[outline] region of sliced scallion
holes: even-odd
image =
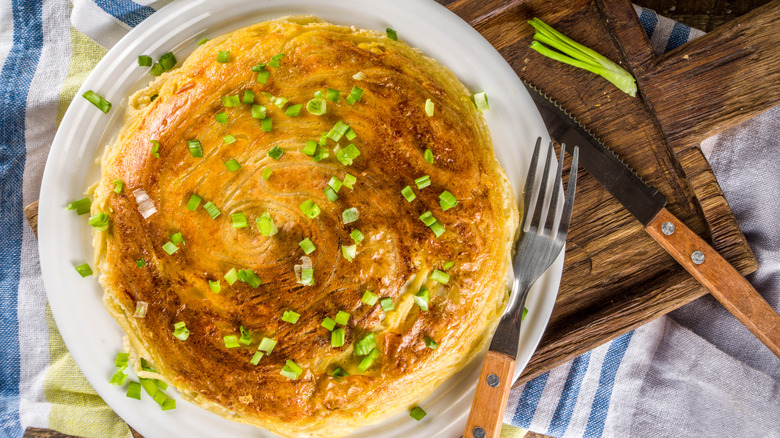
[[[447,270],[453,267],[455,263],[454,261],[448,261],[443,265],[443,269],[446,270]]]
[[[303,153],[309,156],[313,156],[316,152],[318,144],[314,141],[309,140],[307,141],[306,141],[305,145],[302,150],[302,154]]]
[[[172,52],[168,52],[160,57],[159,62],[162,68],[166,71],[173,69],[177,62],[177,60]]]
[[[430,225],[430,230],[434,233],[435,237],[438,237],[445,232],[445,229],[441,223],[437,221]]]
[[[336,329],[331,332],[331,347],[333,348],[342,347],[345,342],[345,329],[342,327]]]
[[[335,378],[341,378],[346,376],[349,375],[348,373],[341,368],[339,367],[338,367],[330,374]]]
[[[216,60],[219,63],[227,63],[229,59],[230,55],[230,51],[219,51]]]
[[[429,278],[442,284],[448,284],[448,283],[450,279],[450,275],[440,270],[436,269],[434,269]]]
[[[446,190],[439,195],[440,203],[442,210],[447,210],[454,207],[458,204],[457,198],[449,191]]]
[[[264,355],[264,353],[260,351],[256,351],[253,356],[250,360],[250,363],[253,365],[257,365]]]
[[[417,421],[419,421],[423,419],[427,414],[423,409],[418,406],[413,408],[410,412],[410,416]]]
[[[337,143],[340,139],[346,132],[349,128],[349,125],[340,120],[331,128],[331,129],[326,136]]]
[[[378,300],[378,295],[375,294],[369,290],[366,290],[363,295],[361,299],[362,302],[367,305],[372,306],[376,304]]]
[[[148,310],[148,303],[143,301],[138,301],[136,304],[136,309],[134,314],[133,317],[138,318],[145,318],[146,315]]]
[[[345,100],[351,105],[352,105],[356,102],[360,101],[362,96],[363,90],[358,87],[354,86],[353,87],[349,95]]]
[[[233,135],[229,134],[223,136],[223,142],[226,144],[231,144],[235,142],[236,140],[236,139]]]
[[[433,154],[431,149],[426,149],[424,152],[424,159],[429,163],[433,163]]]
[[[380,355],[380,351],[375,347],[367,356],[362,359],[360,364],[358,365],[358,369],[362,372],[366,372]]]
[[[242,325],[240,327],[240,335],[239,342],[242,344],[247,345],[251,344],[252,339],[251,335],[247,329]]]
[[[224,278],[229,285],[233,285],[238,279],[238,273],[236,269],[235,268],[231,268],[224,276]]]
[[[245,213],[241,212],[239,212],[231,215],[232,224],[232,228],[244,228],[248,226],[247,218],[246,217]]]
[[[300,314],[297,313],[291,310],[288,310],[284,312],[282,317],[282,321],[287,322],[292,324],[296,324],[300,317]]]
[[[354,353],[358,356],[363,356],[368,355],[371,351],[377,347],[377,342],[376,337],[374,333],[368,333],[354,345]]]
[[[209,41],[209,38],[203,37],[197,43],[198,46],[200,46],[204,44]]]
[[[186,324],[183,320],[174,324],[174,330],[173,335],[178,339],[183,341],[189,338],[190,332],[186,326]]]
[[[120,386],[124,385],[125,382],[128,376],[124,372],[124,368],[117,370],[111,378],[110,377],[109,383],[113,385]]]
[[[353,207],[348,209],[347,209],[342,212],[342,219],[344,224],[348,224],[357,221],[359,217],[359,213],[357,209]]]
[[[91,90],[89,90],[83,94],[83,97],[99,109],[104,113],[108,113],[111,108],[112,104],[108,101]]]
[[[93,272],[91,268],[88,263],[85,263],[74,267],[76,271],[80,274],[81,277],[85,277],[89,276],[93,274]]]
[[[426,187],[430,186],[431,182],[430,177],[429,175],[424,175],[424,176],[414,179],[415,183],[418,188],[418,189],[422,189]]]
[[[263,69],[259,71],[256,80],[256,82],[263,84],[266,84],[267,80],[270,75],[270,72],[264,69],[264,66]]]
[[[163,247],[164,251],[170,255],[172,255],[179,249],[173,242],[169,241],[163,245]]]
[[[139,55],[138,58],[138,65],[141,66],[148,66],[146,67],[152,66],[153,62],[153,60],[150,56],[146,55]]]
[[[208,283],[210,289],[213,293],[218,294],[221,292],[221,282],[218,280],[209,280]]]
[[[236,107],[240,106],[241,102],[241,100],[238,95],[230,95],[228,96],[222,96],[221,100],[224,107]]]
[[[268,212],[264,212],[261,216],[256,219],[256,224],[262,236],[266,236],[267,237],[275,235],[278,232],[277,228]]]
[[[383,310],[383,311],[388,312],[394,309],[394,303],[392,299],[393,298],[387,297],[386,298],[382,298],[379,302],[380,302],[380,305]]]
[[[327,317],[322,321],[321,326],[323,327],[330,331],[334,330],[336,325],[336,322],[332,319],[329,317]]]
[[[240,347],[237,336],[235,335],[227,335],[223,337],[223,340],[226,348],[235,348]]]
[[[267,181],[270,177],[273,171],[274,170],[269,167],[267,167],[263,169],[262,175],[263,179]]]
[[[341,247],[343,256],[347,261],[352,262],[355,257],[356,257],[357,245],[342,245]]]
[[[91,208],[91,200],[88,198],[82,198],[82,199],[75,201],[70,202],[66,207],[67,210],[75,210],[78,215],[82,215],[88,213]]]
[[[401,191],[402,195],[403,195],[407,202],[412,202],[415,198],[416,200],[416,196],[410,186],[406,185]]]
[[[357,181],[356,177],[348,173],[344,175],[343,182],[343,186],[349,188],[349,189],[353,189],[353,184]]]
[[[475,105],[479,111],[483,111],[489,109],[489,105],[488,98],[485,92],[484,91],[476,93],[472,96],[473,102],[474,100]]]
[[[203,149],[201,144],[199,140],[190,140],[186,143],[188,143],[188,147],[190,154],[194,157],[202,157],[203,155]]]
[[[258,350],[265,352],[267,354],[271,354],[271,353],[277,344],[277,341],[269,338],[267,337],[263,337],[258,347]]]
[[[209,201],[202,207],[208,212],[208,213],[212,219],[214,219],[220,215],[222,213],[220,211],[213,202]]]
[[[424,224],[429,227],[430,226],[435,222],[436,222],[436,218],[434,217],[430,211],[426,211],[420,216],[420,220],[423,221]]]
[[[287,360],[280,373],[282,375],[292,380],[296,380],[299,377],[303,370],[295,362],[291,360]]]
[[[100,231],[104,231],[108,229],[110,222],[110,218],[108,214],[104,212],[100,212],[95,215],[90,217],[88,222],[90,226],[92,226],[95,230]]]
[[[396,41],[398,40],[397,33],[394,29],[388,28],[386,28],[386,34],[389,39]]]
[[[299,242],[299,246],[304,252],[307,255],[311,254],[312,252],[316,250],[316,247],[308,237],[303,240]]]
[[[338,102],[340,97],[340,91],[338,90],[332,89],[328,89],[325,95],[326,99],[327,99],[333,102]]]
[[[239,162],[235,159],[232,159],[224,163],[228,171],[233,172],[241,168],[241,166]]]
[[[427,287],[422,286],[418,292],[418,293],[413,296],[413,300],[422,311],[428,311],[429,309],[430,293]]]
[[[434,114],[435,105],[433,101],[432,101],[428,97],[425,102],[424,108],[426,113],[428,117],[432,117]]]
[[[164,71],[163,67],[161,66],[159,62],[157,62],[152,65],[148,73],[152,76],[160,76]]]
[[[302,108],[302,104],[293,104],[295,105],[290,105],[285,111],[285,115],[291,117],[298,117]]]
[[[355,139],[357,135],[356,134],[354,130],[350,127],[345,134],[345,137],[349,140],[351,141]]]
[[[279,160],[284,153],[283,149],[277,145],[276,145],[268,151],[267,155],[273,159],[275,160]]]
[[[146,265],[146,261],[142,258],[136,261],[136,266],[140,268],[145,266]]]
[[[335,322],[343,326],[346,326],[348,322],[351,315],[350,313],[346,312],[340,310],[335,317]]]
[[[160,143],[158,141],[154,140],[150,140],[151,145],[152,143],[152,148],[151,150],[154,157],[158,158],[160,157],[159,152]]]
[[[438,348],[438,343],[431,338],[429,337],[425,337],[424,341],[427,347],[431,349],[435,349]]]
[[[263,132],[268,132],[272,131],[272,119],[270,118],[264,118],[261,123],[261,127]]]
[[[251,108],[251,117],[257,119],[265,119],[266,117],[266,107],[261,105],[255,105],[253,104]]]
[[[348,166],[353,164],[353,160],[361,154],[357,147],[351,143],[344,148],[340,149],[336,152],[336,156],[339,161],[342,165]]]
[[[301,204],[300,205],[300,209],[305,215],[311,219],[315,218],[321,213],[321,209],[319,207],[316,203],[310,199],[308,199]]]
[[[350,237],[357,243],[360,243],[364,238],[364,236],[360,230],[359,229],[355,229],[350,233]]]
[[[176,233],[175,233],[170,236],[171,240],[171,242],[175,244],[184,243],[184,241],[183,234],[180,232]]]
[[[262,284],[262,280],[257,275],[254,271],[247,269],[239,271],[239,278],[243,281],[250,285],[251,287],[256,288],[261,284]]]
[[[323,115],[327,113],[327,103],[323,98],[317,97],[316,98],[309,100],[306,105],[306,108],[308,112],[314,115],[319,116]]]
[[[126,397],[131,398],[133,398],[139,400],[141,399],[141,384],[137,382],[132,381],[128,383],[128,388],[126,393]]]
[[[279,53],[279,54],[272,56],[268,63],[269,66],[277,68],[280,66],[280,62],[281,58],[285,56],[284,53]]]

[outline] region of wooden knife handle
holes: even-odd
[[[776,355],[780,358],[780,316],[766,301],[747,280],[714,249],[688,228],[664,207],[651,221],[646,227],[647,232],[667,250],[675,259],[703,285],[742,323],[763,343]]]
[[[515,359],[500,353],[489,351],[485,359],[482,369],[463,438],[498,438],[500,434],[511,385],[515,364]]]

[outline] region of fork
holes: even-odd
[[[542,139],[538,137],[525,185],[524,204],[523,234],[516,245],[513,261],[514,279],[510,301],[494,335],[482,369],[463,438],[486,438],[499,436],[514,372],[525,300],[532,285],[551,265],[563,248],[568,231],[575,193],[579,150],[575,145],[572,154],[572,162],[563,207],[559,212],[559,196],[565,146],[561,144],[561,150],[550,199],[545,197],[552,158],[555,154],[552,142],[548,146],[541,184],[534,189]]]

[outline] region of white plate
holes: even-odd
[[[476,31],[450,11],[431,1],[409,0],[220,0],[191,0],[172,3],[142,22],[108,52],[83,84],[77,96],[90,89],[114,103],[109,115],[104,115],[84,99],[76,97],[68,109],[55,138],[43,175],[38,226],[42,271],[49,302],[62,337],[81,370],[101,397],[128,423],[146,437],[269,437],[275,435],[254,427],[234,423],[178,399],[177,410],[163,412],[148,396],[139,401],[125,397],[125,390],[109,384],[115,353],[122,350],[122,330],[102,306],[102,290],[94,277],[81,278],[73,267],[92,260],[90,228],[85,218],[63,208],[69,201],[82,198],[86,189],[100,177],[96,158],[117,133],[127,107],[127,96],[149,83],[148,69],[137,66],[137,55],[146,54],[156,58],[172,50],[181,63],[196,47],[199,38],[219,35],[254,23],[286,15],[314,14],[334,23],[382,31],[389,27],[396,29],[400,38],[451,69],[471,91],[485,90],[490,100],[490,110],[485,112],[497,155],[516,190],[522,187],[535,138],[549,139],[541,118],[518,77],[498,52]],[[358,429],[351,437],[456,437],[462,433],[482,363],[481,356],[446,382],[421,405],[430,414],[417,423],[405,411],[375,425]],[[526,365],[541,337],[553,307],[563,267],[563,255],[536,284],[527,301],[528,315],[521,334],[515,379]]]

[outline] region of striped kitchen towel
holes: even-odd
[[[51,428],[72,435],[87,437],[131,437],[129,429],[100,399],[76,367],[56,329],[43,290],[36,239],[23,216],[23,207],[38,198],[43,168],[57,126],[79,86],[100,58],[129,30],[169,1],[163,0],[37,0],[7,0],[0,4],[0,237],[0,437],[21,437],[27,427]],[[723,353],[706,340],[664,317],[543,375],[511,393],[506,422],[555,436],[672,436],[713,435],[704,425],[721,425],[721,431],[732,431],[728,424],[746,425],[750,436],[777,436],[779,416],[766,416],[780,407],[776,374]],[[649,10],[636,9],[658,52],[669,51],[701,33],[659,17]],[[712,410],[687,411],[683,406],[692,399],[713,401]],[[747,238],[773,230],[768,223]],[[518,436],[517,430],[508,428],[505,436]],[[760,208],[747,202],[743,211]],[[757,122],[762,127],[772,123],[762,119]],[[730,180],[721,179],[725,191]],[[661,409],[675,406],[677,413]],[[731,382],[718,374],[729,374]],[[724,400],[734,402],[730,410]],[[775,291],[780,280],[774,276]]]

